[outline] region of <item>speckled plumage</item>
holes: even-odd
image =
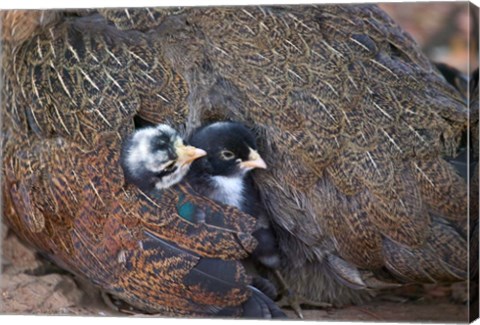
[[[170,109],[181,112],[173,94],[178,95],[181,84],[169,79],[173,72],[165,70],[152,56],[154,49],[147,46],[145,38],[121,35],[106,24],[91,24],[102,18],[76,17],[53,22],[38,30],[18,48],[13,40],[4,44],[4,51],[13,51],[3,60],[4,96],[3,108],[3,189],[6,220],[17,233],[66,269],[87,278],[107,291],[144,310],[170,315],[213,315],[222,310],[230,310],[222,315],[242,315],[241,304],[252,296],[251,280],[239,262],[254,250],[256,242],[252,235],[256,221],[232,208],[218,206],[214,202],[194,196],[190,187],[180,185],[159,193],[146,195],[135,187],[125,185],[119,159],[122,140],[133,130],[133,116],[139,113],[140,107],[148,109],[149,100],[158,107],[160,96],[172,100]],[[201,261],[216,260],[219,268],[224,269],[225,286],[211,286],[195,278],[187,283]],[[4,23],[20,24],[20,28],[25,27],[25,20],[46,19],[40,12],[6,12]],[[151,236],[175,243],[181,249],[172,251]],[[115,48],[115,42],[128,39],[127,43]]]
[[[170,295],[177,314],[194,314],[199,311],[191,296],[179,296],[184,284],[171,282],[161,288],[169,293],[157,300],[145,292],[142,272],[117,266],[119,247],[131,248],[131,260],[139,261],[146,256],[136,256],[138,240],[148,240],[139,229],[148,228],[203,256],[240,259],[252,245],[251,218],[234,218],[235,212],[221,209],[228,231],[188,222],[174,209],[182,193],[189,196],[188,189],[180,187],[152,200],[131,189],[123,189],[118,162],[119,141],[134,129],[133,116],[155,123],[168,123],[187,133],[208,121],[234,119],[256,129],[269,170],[255,180],[277,231],[284,257],[282,272],[293,289],[308,298],[340,304],[358,300],[365,293],[348,288],[335,280],[359,288],[375,287],[372,275],[384,268],[405,282],[456,281],[466,279],[467,265],[466,223],[467,205],[466,183],[442,157],[455,154],[468,114],[464,98],[440,76],[410,38],[377,7],[369,5],[328,5],[291,7],[193,8],[154,11],[147,9],[53,12],[3,12],[3,114],[4,192],[7,220],[19,234],[63,264],[77,269],[99,285],[145,307],[163,310],[158,303]],[[239,302],[246,298],[242,290],[231,292]],[[185,264],[176,271],[188,269],[189,258],[173,261]],[[141,210],[141,218],[130,217],[128,212]],[[204,301],[210,303],[217,298],[203,294]],[[191,240],[192,231],[201,233],[200,239]]]
[[[469,118],[471,151],[470,159],[471,163],[470,172],[470,196],[469,245],[470,254],[469,259],[470,265],[469,272],[470,287],[469,291],[470,297],[470,309],[473,314],[478,310],[479,289],[479,222],[478,218],[479,214],[479,151],[479,118],[480,104],[479,99],[480,95],[479,80],[479,69],[477,68],[470,78],[469,87],[470,85],[470,120]],[[478,26],[476,29],[478,36]]]

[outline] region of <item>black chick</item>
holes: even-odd
[[[217,122],[197,129],[188,140],[190,144],[206,151],[208,155],[193,162],[187,178],[192,187],[199,193],[221,203],[234,206],[258,219],[258,228],[253,234],[259,243],[253,253],[252,258],[268,268],[276,269],[281,265],[275,237],[257,191],[249,171],[256,168],[266,169],[266,164],[258,153],[254,136],[244,125],[236,122]]]

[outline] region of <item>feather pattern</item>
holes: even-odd
[[[134,130],[134,117],[153,123],[167,123],[188,134],[201,125],[214,120],[238,120],[258,132],[260,151],[270,169],[255,179],[283,253],[282,272],[294,290],[308,298],[340,304],[359,301],[364,294],[333,281],[327,256],[336,256],[349,265],[342,277],[351,281],[383,266],[400,281],[458,281],[466,278],[466,183],[444,159],[455,155],[470,115],[464,99],[433,67],[411,38],[375,5],[326,5],[295,7],[105,9],[79,12],[21,11],[2,12],[3,55],[2,60],[2,109],[3,191],[7,221],[18,234],[55,259],[60,264],[143,308],[174,314],[236,313],[205,286],[187,290],[181,280],[173,283],[167,269],[184,279],[198,264],[198,257],[237,263],[254,249],[255,220],[235,209],[222,206],[194,194],[188,186],[181,185],[151,196],[125,185],[118,161],[121,140]],[[230,290],[237,307],[259,296],[242,279],[243,290]],[[169,284],[159,288],[142,270],[148,271]],[[160,242],[172,242],[183,252],[167,250]],[[194,282],[205,274],[196,272],[190,279]],[[192,293],[203,293],[194,299]]]

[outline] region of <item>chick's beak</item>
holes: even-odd
[[[177,162],[181,165],[189,164],[193,162],[194,160],[204,156],[207,155],[207,152],[201,149],[191,146],[186,146],[182,144],[180,144],[176,146],[176,152],[178,157]]]
[[[258,153],[257,151],[250,148],[250,152],[249,155],[248,160],[240,163],[240,167],[244,169],[252,169],[257,168],[266,169],[267,167],[266,163],[265,162]]]

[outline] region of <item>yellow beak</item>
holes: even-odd
[[[204,156],[207,155],[207,152],[201,149],[191,146],[186,146],[182,144],[180,144],[176,146],[176,152],[178,157],[177,162],[179,165],[191,164],[194,160]]]
[[[266,169],[267,167],[266,163],[265,162],[258,153],[257,151],[250,148],[249,159],[249,160],[240,163],[240,167],[246,169],[252,169],[257,168]]]

